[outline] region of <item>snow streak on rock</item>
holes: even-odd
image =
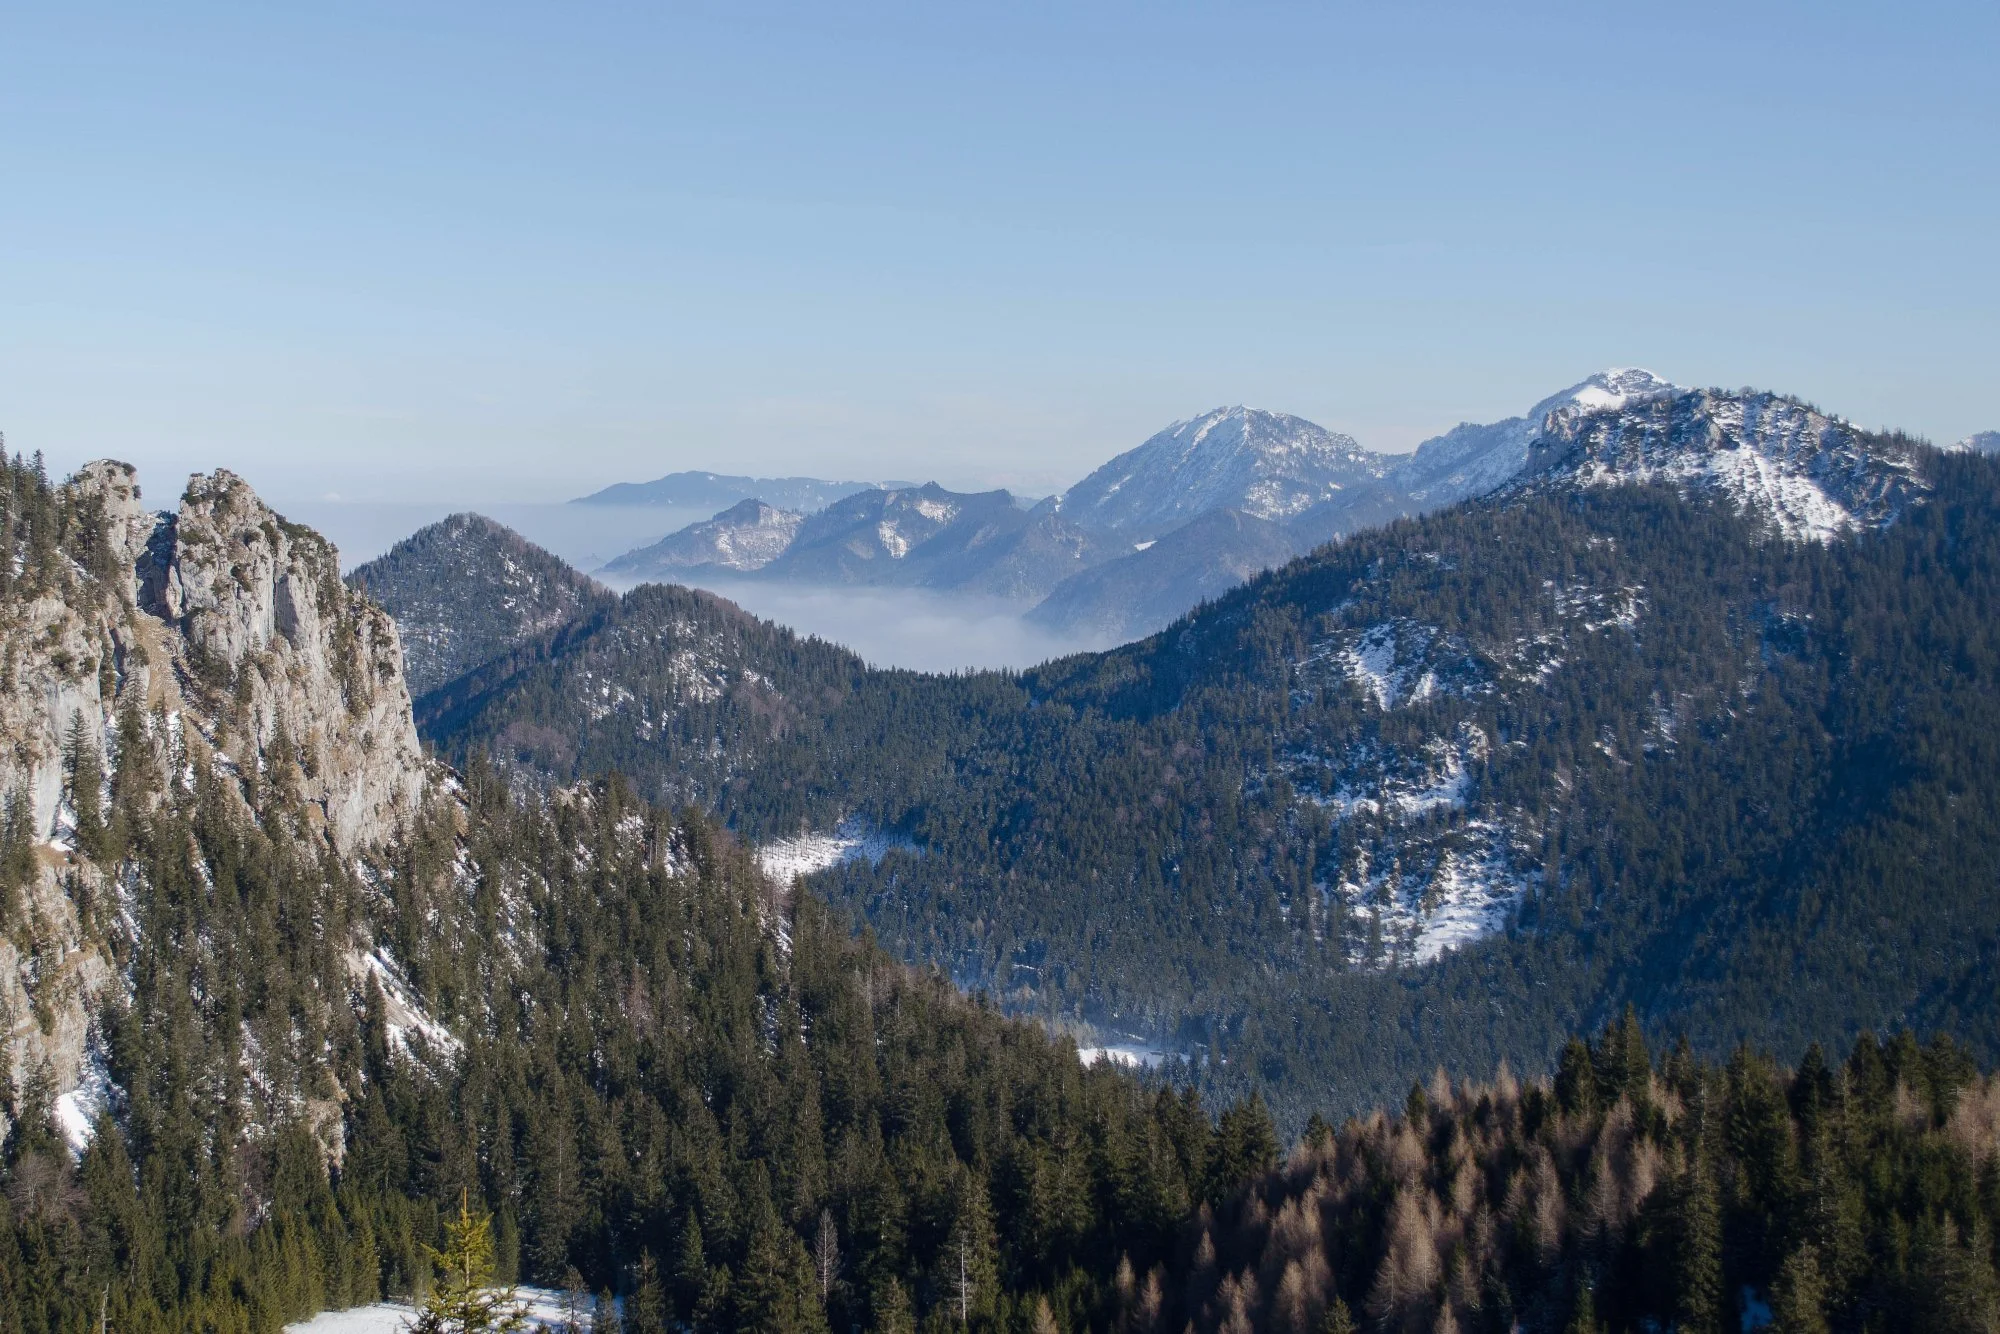
[[[406,984],[399,969],[382,948],[364,953],[357,950],[349,955],[348,966],[350,973],[362,987],[371,975],[382,989],[388,1039],[391,1047],[405,1055],[416,1056],[410,1038],[419,1036],[434,1055],[456,1056],[462,1045],[448,1028],[432,1016]]]

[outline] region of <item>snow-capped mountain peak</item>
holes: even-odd
[[[1680,387],[1650,371],[1640,368],[1614,367],[1593,375],[1536,405],[1525,417],[1533,431],[1540,432],[1552,412],[1590,413],[1621,410],[1629,405],[1677,391]]]
[[[1237,509],[1260,518],[1285,520],[1355,484],[1380,480],[1387,462],[1349,437],[1294,416],[1232,404],[1175,423],[1099,468],[1065,494],[1061,510],[1078,523],[1144,540],[1199,514],[1222,508]]]

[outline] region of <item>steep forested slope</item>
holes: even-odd
[[[2000,495],[1992,463],[1871,436],[1772,396],[1665,391],[1615,411],[1570,413],[1523,483],[1496,497],[1354,537],[1256,581],[1144,643],[1008,677],[804,671],[776,692],[794,706],[726,735],[695,727],[695,746],[648,743],[643,729],[691,705],[636,683],[685,647],[658,614],[616,643],[585,633],[466,709],[426,711],[432,735],[453,754],[540,727],[546,744],[497,750],[568,776],[616,765],[647,791],[684,796],[692,772],[708,805],[754,839],[859,817],[908,837],[920,851],[828,870],[815,887],[872,924],[887,946],[1006,999],[1134,1031],[1185,1049],[1220,1088],[1267,1079],[1292,1115],[1304,1114],[1293,1081],[1333,1080],[1354,1105],[1391,1091],[1411,1066],[1547,1062],[1556,1035],[1633,1001],[1652,1033],[1686,1030],[1711,1054],[1746,1036],[1786,1051],[1904,1022],[1948,1025],[1988,1060],[2000,1050],[1994,1006],[1977,989],[2000,929],[2000,812],[1994,804]]]

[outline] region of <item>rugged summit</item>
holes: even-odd
[[[2000,431],[1986,431],[1969,436],[1948,447],[1955,452],[1971,452],[1989,455],[2000,455]]]
[[[1871,434],[1796,400],[1767,392],[1659,389],[1609,402],[1582,399],[1553,408],[1534,439],[1521,479],[1522,486],[1570,485],[1592,487],[1658,480],[1725,497],[1785,537],[1824,540],[1891,522],[1928,489],[1919,472],[1920,444],[1906,437]]]
[[[1347,489],[1377,484],[1388,470],[1388,460],[1361,447],[1354,439],[1293,416],[1237,406],[1215,409],[1199,417],[1176,423],[1100,467],[1063,494],[1062,510],[1073,522],[1139,542],[1154,538],[1201,513],[1230,508],[1267,521],[1291,518]]]
[[[1063,498],[1064,513],[1076,520],[1088,514],[1120,515],[1128,493],[1158,496],[1185,485],[1194,517],[1166,523],[1157,541],[1139,542],[1140,549],[1069,579],[1031,613],[1032,619],[1054,629],[1135,638],[1162,627],[1198,603],[1327,541],[1493,491],[1515,477],[1529,457],[1531,443],[1557,410],[1612,410],[1673,387],[1648,371],[1614,367],[1543,400],[1523,415],[1488,424],[1465,423],[1423,444],[1407,459],[1372,454],[1342,436],[1296,418],[1241,409],[1222,410],[1176,426],[1085,479]],[[1283,478],[1220,486],[1233,470],[1273,472]]]
[[[1676,387],[1645,369],[1612,368],[1539,402],[1524,415],[1488,424],[1463,423],[1440,436],[1424,441],[1406,462],[1398,464],[1389,474],[1390,485],[1405,498],[1412,511],[1435,508],[1469,497],[1487,494],[1508,481],[1526,465],[1532,442],[1557,410],[1613,411]]]
[[[349,574],[349,584],[379,601],[395,618],[402,633],[412,695],[419,696],[523,641],[556,628],[604,602],[610,594],[552,554],[486,517],[466,512],[430,525]]]

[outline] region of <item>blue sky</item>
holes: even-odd
[[[0,6],[0,430],[61,466],[112,453],[158,475],[226,463],[274,494],[532,501],[685,467],[1055,487],[1176,418],[1235,401],[1303,414],[1381,448],[1404,448],[1460,420],[1501,418],[1603,365],[1642,364],[1683,383],[1755,384],[1801,394],[1855,419],[1948,439],[1999,426],[2000,5],[1375,6],[1007,5],[208,5],[169,6]]]

